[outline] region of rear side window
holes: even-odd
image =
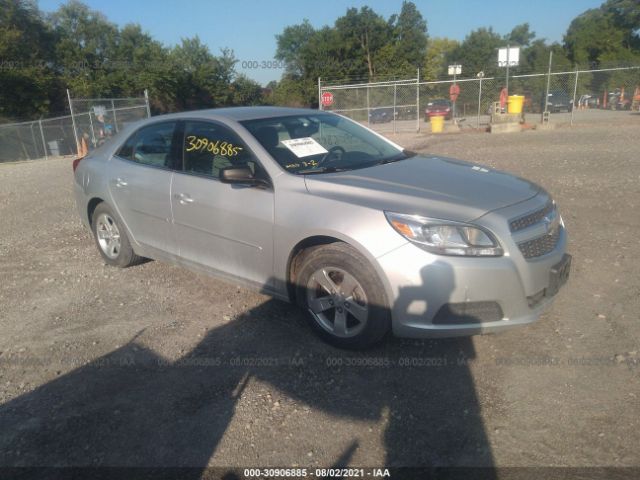
[[[165,122],[152,125],[142,128],[129,138],[121,148],[117,155],[123,158],[145,165],[163,168],[171,168],[174,164],[172,142],[176,126],[176,122]]]
[[[185,124],[183,144],[184,172],[219,178],[221,169],[226,167],[248,165],[255,173],[257,164],[251,153],[237,135],[226,127],[212,122],[196,121],[187,121]]]

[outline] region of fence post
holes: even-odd
[[[574,115],[576,98],[578,81],[579,73],[578,69],[576,67],[575,79],[573,95],[572,105],[571,112],[570,124],[572,127],[573,123]]]
[[[92,113],[90,109],[88,113],[91,132],[91,139],[93,147],[94,148],[98,147],[97,146],[97,142],[95,134],[95,132],[92,119]]]
[[[118,130],[116,113],[115,106],[113,98],[111,101],[112,111],[113,121],[115,133],[118,133]]]
[[[75,118],[73,108],[72,102],[69,89],[67,89],[67,94],[72,122],[73,130],[76,143],[76,156],[80,156],[80,146]]]
[[[38,121],[43,145],[44,151],[45,160],[48,160],[47,147],[43,131],[42,123],[42,119],[38,119],[40,120]]]
[[[367,93],[366,97],[367,105],[367,125],[370,126],[370,88],[368,84],[367,86]]]
[[[420,84],[420,70],[418,67],[417,71],[416,84],[416,132],[419,133],[420,131],[420,110],[419,112],[420,104],[419,105],[420,98],[419,92]]]
[[[545,114],[547,114],[547,119],[548,117],[548,99],[549,95],[550,83],[552,64],[553,51],[550,51],[549,56],[549,60],[547,80],[546,91],[544,100],[544,108],[542,116],[543,120],[543,124],[544,122]]]
[[[479,129],[480,123],[481,106],[482,90],[482,85],[483,75],[479,76],[479,90],[478,99],[477,120],[477,129]]]
[[[35,155],[34,156],[35,159],[39,158],[37,150],[37,144],[35,136],[33,129],[33,123],[30,123],[30,132],[31,130],[33,144],[34,150]]]
[[[393,110],[393,130],[394,134],[397,133],[396,124],[396,113],[397,93],[397,83],[394,83],[394,89]]]
[[[321,77],[318,77],[318,83],[317,81],[318,87],[318,102],[319,106],[318,108],[319,110],[323,110],[322,105],[321,85]]]
[[[149,101],[148,90],[146,89],[145,88],[144,93],[145,101],[147,114],[147,118],[150,118],[151,114],[150,113],[150,106]]]

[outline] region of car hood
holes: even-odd
[[[490,211],[530,199],[541,191],[540,187],[524,179],[480,165],[459,160],[434,156],[417,156],[402,161],[350,171],[306,176],[305,181],[309,193],[371,208],[459,221],[471,221]]]

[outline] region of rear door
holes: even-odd
[[[258,177],[268,178],[266,173],[241,139],[227,126],[212,121],[184,121],[181,148],[183,159],[183,169],[174,176],[171,199],[172,204],[175,236],[180,257],[187,262],[203,266],[220,275],[243,280],[258,287],[270,284],[273,266],[273,237],[274,193],[273,188],[226,184],[219,181],[220,170],[226,166],[249,165]]]
[[[109,186],[116,209],[136,242],[175,255],[176,247],[173,236],[170,194],[174,166],[180,162],[174,141],[177,130],[177,121],[165,121],[143,127],[131,136],[111,160],[109,166],[110,175]]]

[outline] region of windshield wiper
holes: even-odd
[[[311,169],[305,169],[297,171],[296,174],[304,174],[302,175],[311,174],[315,174],[330,173],[346,171],[351,170],[351,168],[343,168],[332,166],[328,166],[324,167]]]
[[[407,159],[413,157],[417,155],[417,153],[412,151],[407,150],[403,150],[401,153],[395,156],[385,159],[382,160],[377,163],[379,165],[387,164]]]

